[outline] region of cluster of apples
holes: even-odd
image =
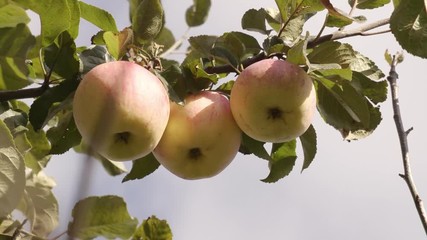
[[[230,95],[230,100],[221,93],[208,90],[186,96],[183,106],[170,101],[166,89],[159,79],[149,71],[135,63],[124,61],[110,62],[98,65],[84,76],[75,93],[73,104],[74,120],[84,142],[101,155],[113,161],[134,160],[145,156],[152,152],[158,161],[173,174],[185,179],[197,179],[215,176],[229,165],[236,155],[240,147],[242,131],[249,136],[257,140],[267,142],[284,142],[298,137],[304,133],[312,122],[316,104],[316,97],[312,81],[305,71],[298,66],[282,60],[266,59],[253,64],[242,71],[236,80]]]

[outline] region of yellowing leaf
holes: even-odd
[[[138,223],[138,221],[130,216],[127,210],[126,204],[123,199],[117,196],[108,195],[110,196],[94,197],[89,197],[78,202],[73,209],[72,214],[73,219],[68,226],[68,232],[70,236],[83,239],[91,239],[97,237],[104,237],[108,239],[120,238],[125,239],[130,238],[135,231]]]
[[[0,121],[0,168],[0,218],[4,217],[12,212],[17,206],[23,194],[25,186],[25,166],[23,158],[14,145],[13,138],[9,130],[4,122]]]

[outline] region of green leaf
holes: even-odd
[[[179,68],[173,65],[172,66],[161,73],[155,72],[155,74],[160,80],[168,90],[168,95],[170,99],[171,100],[177,103],[182,103],[182,99],[183,99],[186,93],[187,92],[177,92],[175,88],[174,89],[175,82],[171,82],[173,81],[182,80],[182,76],[181,72]],[[177,78],[172,79],[171,76],[175,77]]]
[[[16,132],[13,131],[20,126],[26,126],[28,121],[26,113],[21,111],[16,111],[12,109],[9,109],[0,114],[0,120],[2,120],[7,126],[10,130],[13,136],[15,136]]]
[[[195,59],[195,60],[183,64],[181,67],[183,78],[178,81],[175,87],[180,87],[181,93],[185,93],[181,97],[190,92],[196,92],[208,88],[213,84],[217,83],[219,76],[216,74],[208,74],[204,69],[203,61],[200,59]]]
[[[217,38],[211,52],[213,55],[227,62],[233,66],[237,68],[241,61],[260,52],[261,48],[256,39],[249,35],[239,32],[228,32]]]
[[[211,51],[214,45],[216,40],[219,37],[215,36],[204,35],[200,35],[198,36],[190,37],[189,40],[188,40],[193,50],[197,51],[204,57],[208,57],[212,56]]]
[[[374,108],[371,103],[359,94],[354,93],[358,91],[353,88],[353,90],[345,91],[353,87],[347,82],[343,82],[348,86],[336,92],[342,91],[342,94],[335,93],[330,89],[316,79],[314,82],[316,87],[317,93],[318,104],[317,104],[319,112],[325,121],[336,129],[340,131],[344,139],[351,140],[359,139],[367,136],[373,132],[381,121],[381,114],[378,108]],[[359,101],[361,105],[364,100],[369,116],[369,122],[357,122],[349,111],[352,108],[343,106],[343,102],[347,101],[343,99],[342,95],[347,95],[346,98],[351,98],[352,94],[354,99],[350,99],[351,104],[357,104]],[[351,110],[354,111],[364,109],[359,106]],[[348,92],[350,94],[344,94],[344,92]],[[340,88],[339,86],[335,86],[335,88]]]
[[[394,11],[391,16],[390,21],[390,28],[396,39],[403,48],[410,53],[416,56],[423,58],[427,58],[427,46],[425,43],[427,40],[427,11],[423,0],[412,0],[410,1],[402,1]]]
[[[306,19],[303,15],[300,15],[296,17],[289,20],[280,37],[286,41],[292,43],[298,40],[300,37],[302,33],[303,29]]]
[[[119,39],[119,35],[112,32],[108,31],[103,33],[103,39],[105,43],[109,53],[116,59],[120,59],[124,54],[124,52],[121,52]]]
[[[370,121],[368,126],[362,126],[359,124],[355,124],[355,126],[353,126],[353,130],[347,129],[341,129],[340,131],[344,139],[345,140],[349,141],[354,140],[358,140],[366,137],[370,135],[377,127],[380,123],[382,119],[381,113],[379,107],[373,107],[371,103],[368,102],[368,106],[370,113]]]
[[[0,170],[0,217],[3,217],[11,213],[17,206],[24,192],[25,184],[25,166],[23,158],[14,145],[13,138],[11,133],[4,122],[0,120],[0,163],[1,161]]]
[[[137,14],[136,12],[139,5],[143,0],[129,0],[129,19],[132,23],[133,16]]]
[[[382,72],[374,62],[365,56],[354,50],[355,58],[351,59],[350,62],[349,67],[354,71],[360,72],[361,73],[367,77],[373,80],[377,80],[381,79],[385,77],[384,73]],[[352,49],[350,45],[347,46]]]
[[[55,182],[50,178],[46,176],[41,172],[37,175],[33,174],[27,181],[24,197],[20,203],[19,210],[31,221],[31,232],[40,237],[46,237],[59,225],[59,220],[58,203],[52,191],[52,187],[55,187]]]
[[[303,165],[302,170],[303,171],[308,168],[314,159],[317,151],[317,137],[316,132],[312,124],[310,126],[304,134],[299,137],[299,138],[301,142],[304,154],[304,161]]]
[[[318,75],[313,76],[320,84],[324,86],[326,90],[330,92],[329,96],[334,98],[348,114],[354,121],[362,124],[366,126],[369,124],[370,116],[368,107],[366,99],[359,93],[355,90],[348,80],[343,80],[342,76],[338,75],[339,70],[333,70],[328,72],[324,71]],[[323,98],[321,103],[327,103],[325,101],[329,101]],[[320,97],[319,102],[320,104]]]
[[[266,51],[266,55],[271,55],[276,53],[280,53],[281,54],[289,51],[290,47],[285,44],[283,40],[277,36],[273,36],[266,38],[263,43],[263,46],[265,53]]]
[[[167,50],[174,45],[176,41],[172,31],[165,27],[163,27],[159,34],[157,36],[154,40],[156,43],[163,46],[163,50],[165,51]]]
[[[91,239],[97,237],[104,237],[109,239],[118,238],[126,239],[131,237],[137,227],[138,221],[129,215],[126,204],[121,197],[108,195],[110,196],[93,197],[89,197],[78,202],[75,206],[72,212],[73,221],[68,224],[68,232],[71,237],[86,239]]]
[[[67,31],[73,40],[78,36],[80,17],[80,11],[79,4],[77,0],[13,0],[17,3],[23,7],[31,10],[40,15],[42,43],[43,48],[44,47],[51,45],[57,38],[63,32]]]
[[[100,64],[108,62],[115,60],[114,59],[108,52],[105,46],[102,46],[96,45],[94,46],[89,48],[82,51],[79,55],[80,63],[81,63],[80,70],[81,74],[85,74],[91,70],[91,69]]]
[[[89,4],[80,1],[78,2],[79,4],[81,13],[81,17],[91,23],[103,30],[106,31],[110,31],[114,33],[118,33],[118,31],[115,20],[111,14],[104,10]]]
[[[267,183],[271,183],[276,182],[282,178],[288,175],[292,170],[295,164],[297,158],[296,153],[296,139],[288,142],[282,143],[274,143],[272,147],[271,155],[271,159],[269,162],[270,173],[265,179],[260,180]]]
[[[299,65],[308,65],[307,53],[306,48],[307,50],[308,37],[308,35],[305,39],[301,40],[290,49],[287,54],[287,61]]]
[[[133,163],[131,171],[126,175],[122,181],[123,182],[129,181],[130,180],[141,179],[149,175],[155,171],[160,165],[158,161],[156,159],[153,154],[150,154],[144,157],[133,161]]]
[[[353,50],[349,45],[334,41],[329,41],[319,45],[315,47],[311,53],[307,56],[310,62],[314,64],[323,64],[336,63],[340,64],[342,68],[347,68],[353,59],[356,58],[355,52]]]
[[[14,220],[6,218],[0,218],[0,240],[16,240],[12,237],[18,227],[20,227],[21,223],[17,220]]]
[[[8,89],[9,90],[14,90],[22,88],[31,84],[27,76],[30,74],[29,67],[26,63],[27,56],[29,51],[36,42],[29,29],[25,24],[19,24],[13,28],[0,28],[0,67],[0,90]]]
[[[205,22],[208,16],[209,10],[210,10],[211,2],[210,0],[193,0],[193,5],[188,8],[185,15],[186,19],[186,22],[189,27],[193,27],[201,25]]]
[[[219,91],[225,93],[226,95],[230,95],[231,94],[231,90],[235,82],[234,80],[230,80],[230,81],[225,82],[221,84],[221,85],[216,88],[216,91]]]
[[[268,35],[270,31],[267,31],[265,21],[266,23],[266,13],[264,9],[257,9],[259,10],[253,9],[249,9],[251,10],[246,11],[242,18],[241,23],[243,29],[251,31],[259,32],[259,33]]]
[[[363,74],[358,72],[353,72],[353,77],[351,83],[352,86],[359,92],[369,99],[372,103],[377,104],[383,102],[387,99],[388,89],[387,90],[388,84],[386,80],[380,81],[374,81],[367,77]]]
[[[98,159],[101,163],[102,165],[109,175],[113,176],[117,176],[127,172],[127,170],[125,164],[122,162],[112,161],[103,157]]]
[[[40,130],[50,119],[46,118],[48,117],[49,110],[54,103],[60,102],[66,99],[77,87],[79,83],[78,81],[73,79],[74,80],[66,80],[62,82],[58,85],[49,89],[43,93],[43,95],[36,99],[31,106],[29,114],[29,119],[32,125],[36,131]]]
[[[271,160],[271,158],[264,146],[266,142],[261,142],[250,137],[243,133],[242,134],[242,140],[241,145],[239,151],[244,154],[253,154],[258,157],[267,160]]]
[[[10,109],[0,114],[0,119],[4,122],[11,132],[16,147],[19,152],[23,155],[30,149],[31,149],[31,145],[26,136],[26,132],[29,130],[24,126],[27,126],[28,120],[28,116],[25,112],[17,110],[17,111]]]
[[[149,42],[155,38],[160,32],[163,26],[164,22],[164,13],[162,5],[160,0],[143,0],[136,9],[132,18],[132,27],[135,36],[138,41],[142,43]]]
[[[79,66],[78,57],[76,51],[76,46],[74,41],[71,37],[68,32],[64,32],[64,33],[60,35],[55,43],[47,47],[44,52],[45,62],[48,68],[54,70],[52,71],[65,79],[69,79],[76,78],[79,71]]]
[[[143,221],[143,222],[138,228],[132,238],[134,240],[140,239],[143,240],[172,240],[172,232],[166,220],[161,220],[154,216],[152,216]]]
[[[391,0],[348,0],[350,6],[354,6],[355,1],[357,3],[356,6],[359,9],[372,9],[381,7],[391,2],[389,1]]]
[[[45,167],[51,156],[49,154],[51,147],[50,143],[47,138],[45,132],[41,130],[36,132],[33,128],[31,124],[27,124],[28,131],[26,132],[26,136],[31,146],[30,151],[26,152],[24,156],[25,160],[25,164],[28,168],[32,169],[34,173],[38,173]]]
[[[4,6],[0,7],[0,28],[12,27],[16,27],[17,25],[21,23],[26,24],[30,22],[30,19],[23,8],[20,7],[13,4],[9,4]]]
[[[70,110],[68,111],[60,112],[57,116],[58,120],[56,126],[50,128],[46,133],[46,135],[49,140],[51,144],[50,154],[62,154],[66,152],[71,148],[80,144],[81,140],[81,136],[75,124],[72,111]]]
[[[275,0],[277,6],[280,12],[281,18],[281,23],[283,23],[287,21],[288,19],[290,3],[290,0]]]
[[[277,6],[280,11],[281,19],[284,24],[290,17],[294,16],[298,16],[307,14],[311,14],[322,10],[325,8],[321,0],[275,0]]]
[[[351,24],[354,20],[353,18],[342,12],[333,12],[331,15],[331,13],[327,15],[327,20],[326,18],[325,26],[330,27],[343,27]]]
[[[91,40],[93,44],[100,45],[105,45],[108,51],[109,59],[106,61],[119,60],[126,54],[128,50],[128,46],[133,43],[133,32],[130,28],[126,28],[121,31],[117,33],[118,32],[106,31],[102,31],[98,32],[95,36],[93,36]],[[103,47],[101,46],[95,46],[98,47]]]
[[[383,77],[383,74],[373,62],[366,57],[355,51],[352,49],[351,45],[333,41],[328,41],[317,46],[307,55],[312,67],[316,64],[324,65],[325,64],[337,64],[340,66],[335,68],[349,68],[355,71],[358,71],[363,73],[367,76],[375,80]]]

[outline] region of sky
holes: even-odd
[[[287,177],[274,184],[260,182],[269,174],[267,162],[258,158],[239,154],[223,172],[213,178],[193,181],[183,180],[170,173],[162,167],[144,179],[121,183],[123,176],[111,177],[105,172],[100,164],[94,161],[90,174],[85,180],[89,190],[88,195],[120,195],[127,203],[130,214],[141,221],[152,215],[167,220],[171,227],[175,240],[223,240],[296,239],[300,240],[323,239],[336,240],[369,239],[424,239],[425,235],[406,185],[398,175],[403,169],[399,144],[393,120],[391,103],[390,98],[381,105],[383,120],[375,132],[365,139],[349,143],[342,140],[340,133],[324,122],[317,113],[313,124],[317,132],[318,141],[316,158],[310,167],[301,174],[302,152],[298,149],[299,157],[293,172]],[[424,138],[426,133],[427,109],[422,107],[427,100],[425,74],[426,60],[405,54],[405,61],[398,67],[400,104],[405,128],[415,127],[409,136],[410,155],[414,178],[421,196],[427,202],[427,167]],[[70,152],[52,158],[46,172],[58,182],[54,192],[59,201],[61,225],[57,232],[64,231],[70,218],[71,209],[80,191],[78,184],[82,177],[83,169],[87,169],[86,157]],[[213,0],[211,11],[205,25],[190,30],[188,35],[213,34],[219,35],[227,31],[241,31],[240,20],[244,12],[250,8],[275,7],[274,0],[259,1],[255,0]],[[390,69],[384,59],[385,48],[393,53],[401,49],[390,33],[384,35],[368,37],[354,37],[345,41],[351,43],[355,49],[371,59],[387,74]],[[190,0],[163,0],[166,17],[166,25],[179,38],[187,29],[184,18],[185,10],[194,2]],[[104,8],[113,15],[120,29],[129,25],[127,1],[103,1],[89,0],[85,2]],[[78,42],[78,46],[90,44],[90,37],[99,30],[83,20]],[[367,16],[370,22],[390,16],[392,5],[370,12],[359,11],[354,14]],[[321,18],[316,18],[307,25],[307,30],[314,35],[318,31]],[[337,7],[347,12],[349,8],[346,1],[330,1]],[[36,29],[37,21],[32,26]]]

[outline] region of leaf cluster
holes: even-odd
[[[91,156],[101,162],[106,171],[113,176],[126,174],[122,182],[145,178],[160,166],[152,154],[135,161],[129,173],[122,163],[112,162],[91,151],[82,141],[73,119],[72,108],[73,94],[82,76],[99,64],[120,60],[135,62],[154,72],[168,89],[171,100],[180,103],[187,94],[209,89],[228,95],[232,89],[235,76],[249,65],[266,58],[279,58],[297,64],[311,76],[317,93],[317,109],[324,122],[333,127],[346,141],[359,140],[372,134],[382,120],[380,106],[387,98],[387,85],[382,72],[373,61],[333,35],[323,35],[325,29],[335,30],[342,38],[347,37],[343,29],[368,20],[362,16],[354,16],[336,8],[329,0],[275,0],[276,8],[247,9],[241,20],[241,29],[224,33],[219,36],[203,35],[177,39],[166,25],[165,11],[160,0],[129,0],[129,14],[131,25],[123,29],[118,28],[112,15],[105,10],[77,0],[0,0],[0,216],[0,238],[13,239],[17,234],[23,237],[44,239],[58,226],[58,203],[52,191],[55,182],[43,174],[43,170],[54,155],[62,154],[70,150]],[[168,223],[153,216],[147,219],[138,227],[138,221],[128,214],[124,200],[117,196],[87,197],[76,204],[67,232],[70,236],[85,239],[98,237],[132,239],[172,239]],[[313,124],[302,136],[289,142],[272,144],[257,141],[243,134],[240,150],[241,154],[251,154],[268,162],[269,174],[261,181],[271,183],[280,180],[292,171],[297,159],[297,146],[299,142],[303,153],[303,170],[307,169],[315,159],[318,137]],[[405,50],[426,59],[427,9],[423,0],[395,1],[390,20],[390,30]],[[204,24],[208,19],[211,0],[194,0],[185,13],[185,21],[190,29]],[[78,36],[81,18],[100,28],[92,37],[92,46],[76,46],[75,40]],[[349,0],[349,9],[376,9],[390,3],[390,0]],[[319,12],[326,12],[323,27],[314,33],[304,32],[304,24]],[[35,37],[28,28],[29,19],[26,10],[34,11],[40,18],[41,32]],[[185,55],[181,62],[169,59],[168,54],[184,47]],[[15,220],[13,210],[21,211],[29,224]],[[18,100],[22,98],[32,98],[31,105]],[[361,27],[354,35],[363,35],[365,30]]]

